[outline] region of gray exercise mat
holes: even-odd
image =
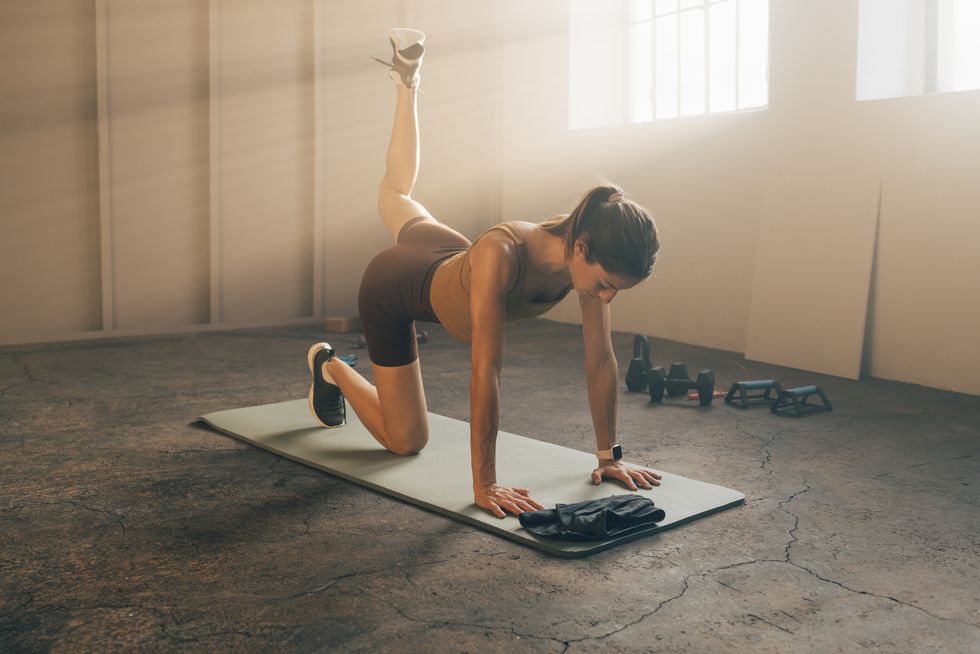
[[[539,537],[525,530],[514,515],[500,520],[477,506],[472,501],[468,423],[430,413],[430,441],[420,455],[402,458],[380,447],[348,406],[347,425],[337,429],[323,429],[311,417],[306,399],[285,402],[216,412],[198,418],[214,429],[284,457],[459,520],[557,556],[580,557],[661,531],[742,503],[745,495],[732,489],[663,472],[662,485],[650,491],[638,490],[666,511],[665,520],[652,528],[626,536],[599,542],[572,542]],[[620,483],[605,481],[599,486],[592,484],[589,476],[595,465],[595,455],[500,431],[497,442],[497,470],[499,483],[529,487],[534,498],[549,509],[557,503],[571,503],[630,492]]]

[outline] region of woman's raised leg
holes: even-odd
[[[418,78],[417,72],[411,80],[411,85],[404,84],[399,76],[395,77],[396,103],[393,126],[386,158],[386,172],[379,189],[378,208],[379,215],[395,240],[405,223],[414,218],[423,217],[435,220],[425,207],[410,197],[417,179],[420,160],[419,134],[417,108]],[[419,46],[414,53],[420,61]]]
[[[326,344],[315,344],[310,353],[311,369],[336,392],[338,388],[362,423],[382,446],[397,454],[410,455],[421,451],[428,441],[427,408],[418,359],[400,366],[381,366],[372,362],[375,386],[339,358],[334,357],[320,364],[313,364],[317,351],[330,347]],[[394,52],[391,67],[396,90],[396,103],[394,121],[386,158],[386,171],[379,190],[378,209],[380,217],[396,241],[404,224],[417,217],[435,220],[425,208],[410,197],[417,177],[420,158],[417,109],[418,71],[424,53],[422,32],[394,29],[389,34]],[[338,424],[341,420],[335,415],[323,424]],[[311,388],[311,408],[315,404]]]

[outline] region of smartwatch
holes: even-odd
[[[610,449],[602,450],[598,450],[597,453],[598,458],[603,459],[611,459],[616,462],[622,458],[622,447],[618,444],[613,444]]]

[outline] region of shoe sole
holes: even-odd
[[[318,343],[311,346],[308,352],[308,367],[313,378],[311,382],[311,386],[308,395],[308,403],[311,414],[319,425],[327,429],[335,429],[345,426],[345,421],[338,425],[329,425],[321,421],[315,412],[313,400],[315,383],[315,377],[317,373],[314,370],[314,360],[316,355],[322,348],[318,347],[323,343]]]

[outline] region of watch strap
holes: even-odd
[[[610,449],[601,450],[597,450],[597,456],[601,459],[610,459],[616,461],[620,460],[622,457],[622,447],[618,444],[613,444]]]

